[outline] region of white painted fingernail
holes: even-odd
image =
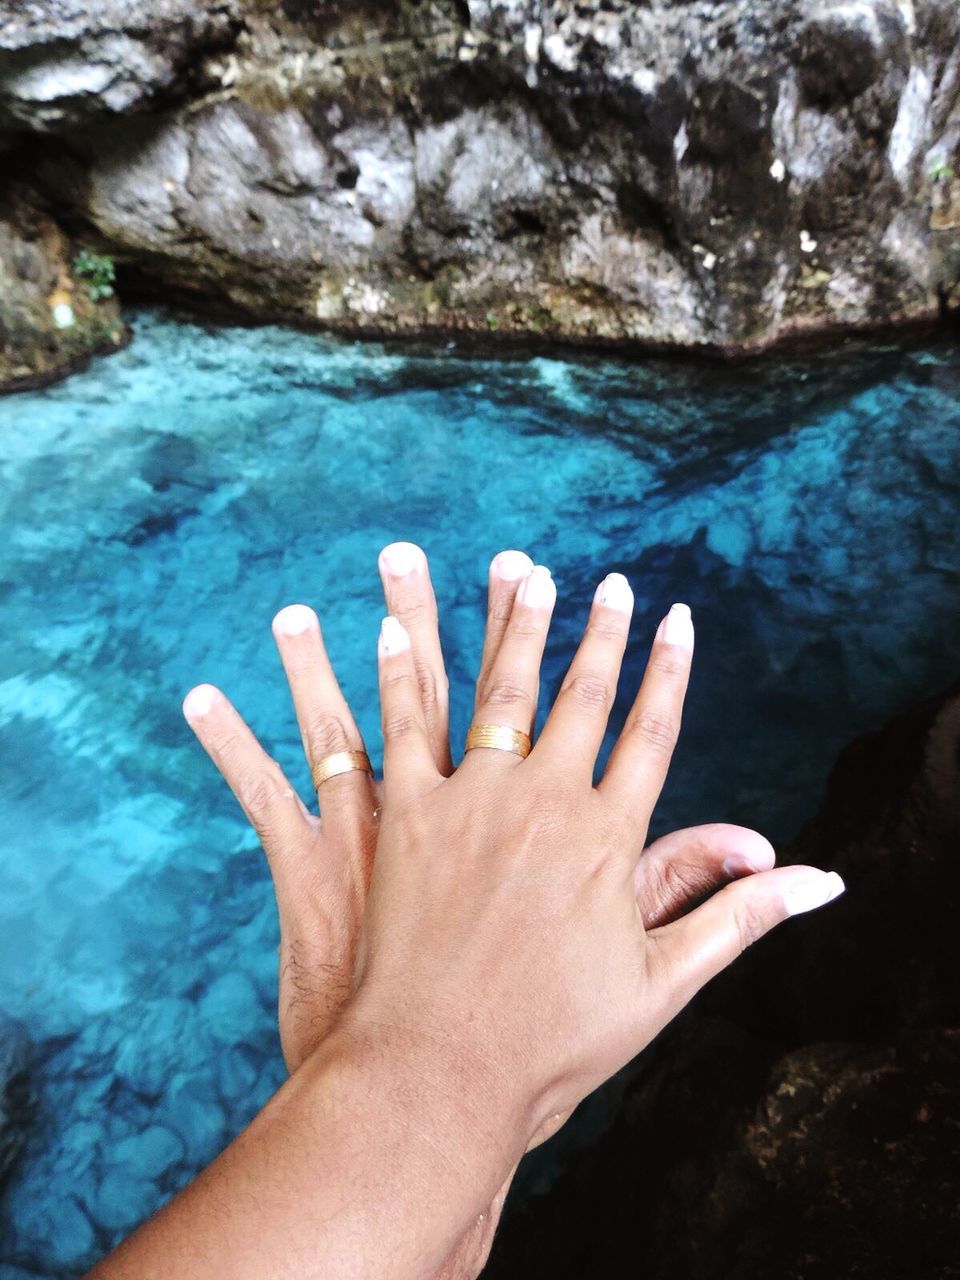
[[[675,603],[660,624],[659,633],[661,639],[665,642],[692,651],[694,646],[694,631],[690,608],[686,604]]]
[[[784,889],[784,903],[788,914],[793,915],[816,909],[835,899],[845,891],[845,886],[841,877],[835,872],[824,873],[819,871],[799,879]]]
[[[188,720],[197,719],[207,714],[211,709],[217,697],[217,691],[213,685],[205,684],[196,687],[189,691],[183,702],[183,713]]]
[[[503,580],[513,582],[524,578],[532,571],[533,563],[529,556],[519,550],[504,550],[494,557],[491,563],[491,572]]]
[[[380,561],[383,568],[390,574],[394,576],[405,576],[424,565],[425,557],[423,552],[417,545],[407,542],[396,542],[385,547],[380,554]]]
[[[313,610],[307,606],[300,604],[294,604],[281,609],[273,620],[273,630],[286,635],[295,635],[302,634],[315,624],[316,616]]]
[[[625,576],[619,573],[611,573],[601,582],[594,600],[602,606],[628,614],[632,614],[634,601],[633,594],[628,581]]]
[[[521,584],[517,598],[525,605],[535,608],[545,608],[553,605],[556,594],[556,588],[551,576],[549,569],[542,565],[535,565]]]
[[[410,645],[409,635],[397,618],[388,615],[381,621],[380,639],[383,655],[392,656],[409,649]]]

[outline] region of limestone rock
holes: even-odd
[[[197,4],[192,0],[101,0],[97,3],[65,0],[0,0],[0,122],[6,113],[11,124],[54,133],[104,115],[118,115],[169,102],[184,90],[204,54],[232,43],[238,28],[236,9],[230,0]]]
[[[76,368],[95,352],[114,350],[127,340],[115,298],[94,300],[74,267],[78,247],[24,191],[15,189],[0,197],[0,391],[42,384]]]
[[[771,0],[770,4],[542,0],[372,0],[361,6],[294,0],[272,7],[256,0],[93,6],[81,0],[37,0],[5,27],[0,43],[0,101],[6,104],[8,144],[65,219],[86,221],[128,267],[128,279],[166,297],[355,333],[491,331],[744,352],[799,333],[935,319],[958,305],[960,253],[954,186],[960,167],[960,14],[952,0]]]

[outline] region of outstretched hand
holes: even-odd
[[[808,867],[769,869],[738,879],[689,912],[667,922],[645,911],[637,896],[654,858],[668,875],[669,849],[643,854],[648,827],[677,739],[693,651],[693,628],[688,608],[676,604],[660,624],[642,685],[598,786],[593,783],[594,768],[615,694],[634,601],[626,578],[612,573],[598,587],[584,636],[538,741],[527,758],[484,746],[471,751],[449,778],[436,765],[410,633],[394,615],[383,621],[379,649],[384,746],[383,816],[357,959],[357,989],[343,1017],[356,1036],[440,1047],[467,1090],[532,1139],[638,1053],[709,979],[786,916],[824,904],[843,890],[839,877]],[[494,656],[480,676],[474,721],[530,732],[536,707],[539,667],[557,591],[548,570],[537,566],[521,582]]]
[[[183,705],[189,722],[239,800],[263,844],[273,876],[280,918],[279,1023],[282,1049],[289,1071],[294,1072],[323,1039],[352,990],[356,952],[377,841],[381,785],[364,772],[345,773],[319,784],[320,818],[309,810],[223,694],[207,684],[191,691]],[[677,920],[721,884],[774,866],[774,851],[758,833],[728,824],[714,824],[673,833],[653,843],[636,860],[633,883],[638,918],[651,931]],[[493,558],[489,575],[487,625],[477,689],[478,719],[488,715],[532,733],[539,652],[550,610],[525,615],[514,599],[534,565],[523,552],[506,551]],[[396,543],[382,551],[379,564],[388,612],[403,626],[416,679],[411,689],[436,777],[452,774],[446,676],[439,638],[437,607],[425,554],[410,543]],[[362,748],[362,738],[334,675],[315,612],[304,605],[291,605],[276,615],[272,629],[288,679],[310,773],[331,753]],[[444,1267],[443,1276],[474,1275],[489,1249],[502,1201],[502,1193]],[[497,662],[508,628],[514,652],[524,617],[536,621],[528,675],[514,682],[515,657],[509,666]],[[613,574],[607,592],[625,619],[632,604],[623,578]],[[545,1119],[530,1139],[531,1145],[552,1133],[566,1116],[562,1110]],[[592,625],[609,629],[609,615],[602,612]],[[688,635],[685,614],[680,611],[683,639]],[[617,623],[614,639],[625,631],[625,623]]]

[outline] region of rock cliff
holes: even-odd
[[[489,331],[744,351],[801,331],[931,319],[957,305],[960,286],[960,14],[953,0],[772,0],[768,4],[605,0],[363,0],[221,0],[124,0],[0,0],[0,129],[7,161],[66,225],[116,257],[130,279],[164,296],[351,332]]]

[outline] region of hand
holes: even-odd
[[[376,843],[380,785],[361,772],[342,775],[321,784],[322,820],[305,809],[291,785],[222,693],[207,684],[192,690],[183,703],[188,722],[236,795],[262,842],[274,880],[280,919],[280,975],[278,1004],[281,1045],[288,1068],[293,1073],[321,1041],[350,992],[355,954]],[[728,879],[772,867],[775,853],[763,836],[740,827],[716,824],[674,833],[651,844],[637,863],[635,886],[638,909],[648,928],[670,923]],[[426,558],[418,548],[400,542],[385,549],[378,560],[387,609],[405,625],[418,678],[420,708],[436,768],[444,777],[451,772],[446,675],[440,646],[436,603]],[[273,631],[290,688],[310,771],[329,752],[362,748],[362,738],[334,675],[315,612],[303,605],[291,605],[276,615]],[[528,556],[510,550],[495,557],[490,565],[487,626],[480,679],[484,682],[499,651],[519,583],[533,566]],[[486,1260],[507,1186],[446,1265],[443,1277],[473,1274]],[[560,1124],[562,1117],[548,1121],[534,1141],[541,1141]]]
[[[762,871],[732,884],[669,924],[645,917],[637,898],[647,827],[676,742],[693,649],[690,611],[676,605],[660,625],[637,701],[598,786],[591,779],[617,684],[633,602],[627,580],[611,574],[598,589],[585,635],[537,744],[526,760],[505,751],[478,748],[447,778],[437,769],[418,695],[417,670],[409,634],[395,617],[384,619],[380,645],[385,791],[377,858],[358,953],[358,987],[340,1022],[353,1036],[383,1045],[428,1045],[459,1073],[462,1092],[484,1099],[491,1112],[521,1126],[529,1142],[640,1051],[707,980],[787,915],[823,904],[843,889],[839,878],[805,866]],[[536,702],[540,662],[556,591],[548,572],[538,567],[523,579],[493,660],[480,675],[475,720],[530,731]]]
[[[477,1221],[499,1197],[525,1147],[638,1049],[712,973],[785,915],[823,904],[843,889],[838,877],[800,866],[748,875],[669,924],[645,922],[636,895],[645,829],[675,738],[692,647],[689,611],[675,608],[660,629],[638,701],[599,787],[592,786],[592,769],[621,660],[632,601],[624,580],[612,574],[599,589],[587,634],[536,748],[528,759],[477,750],[448,778],[436,764],[409,632],[391,615],[381,628],[380,665],[385,738],[384,810],[372,880],[355,959],[353,992],[321,1043],[244,1131],[212,1164],[95,1270],[103,1280],[130,1275],[210,1280],[226,1271],[249,1280],[266,1274],[333,1275],[346,1279],[434,1277],[476,1240]],[[479,690],[479,718],[520,728],[532,718],[540,656],[555,592],[548,573],[534,569],[522,580]]]

